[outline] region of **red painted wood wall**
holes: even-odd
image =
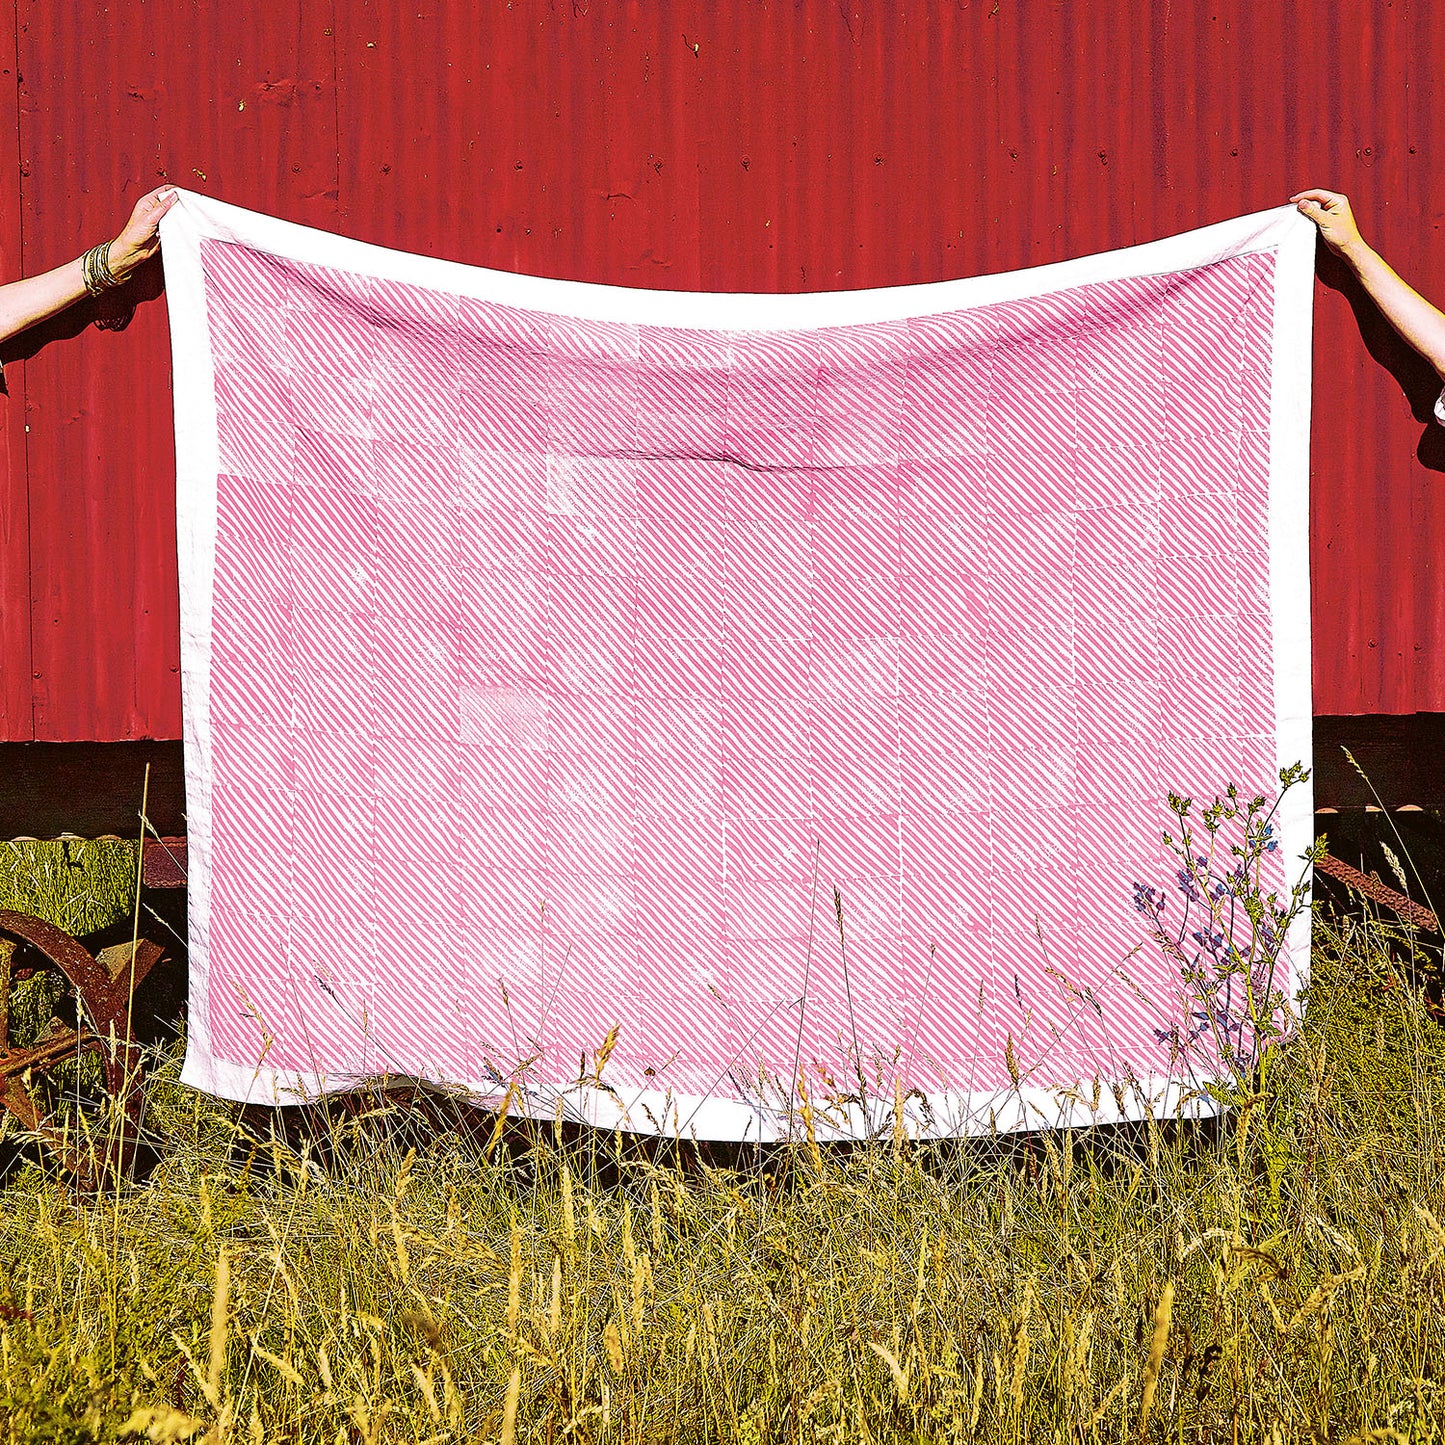
[[[766,290],[864,287],[941,279],[1042,263],[1139,242],[1278,203],[1307,183],[1349,190],[1367,234],[1405,274],[1445,300],[1445,17],[1407,0],[911,0],[345,0],[21,0],[0,8],[0,274],[41,271],[113,232],[137,196],[164,179],[346,235],[487,266],[646,287]],[[64,323],[11,348],[0,470],[0,739],[101,740],[180,735],[171,409],[165,301],[155,298],[119,333]],[[1316,711],[1323,713],[1445,710],[1445,435],[1425,426],[1432,379],[1324,280],[1318,295],[1313,513]]]

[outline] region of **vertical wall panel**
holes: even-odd
[[[25,462],[24,363],[15,357],[6,368],[5,394],[0,396],[0,740],[29,741],[33,736],[29,606],[29,533]],[[14,11],[0,6],[0,279],[20,275],[23,265],[21,222],[21,179],[18,150],[18,85],[16,71],[16,24]]]
[[[131,0],[121,3],[22,1],[20,8],[21,154],[27,177],[23,198],[29,270],[45,269],[116,233],[139,196],[168,179],[318,225],[334,226],[336,186],[334,68],[329,6],[272,1],[261,7],[197,7],[185,0]],[[173,435],[169,388],[169,341],[157,263],[132,322],[121,332],[86,325],[95,312],[85,305],[36,333],[28,366],[30,594],[35,737],[49,740],[175,737],[180,734]]]
[[[1368,237],[1408,276],[1445,301],[1441,100],[1444,23],[1424,5],[1363,0],[1175,0],[1111,5],[1075,0],[734,0],[526,0],[472,6],[455,0],[273,0],[265,6],[196,6],[187,0],[19,0],[25,262],[34,269],[71,255],[115,227],[136,196],[162,176],[246,204],[373,241],[483,265],[628,285],[760,291],[895,285],[1031,265],[1150,239],[1276,203],[1307,183],[1350,191]],[[28,343],[30,582],[19,580],[19,492],[0,492],[0,589],[5,651],[3,736],[28,737],[29,711],[17,685],[22,632],[34,633],[33,715],[39,737],[98,739],[178,733],[172,466],[164,303],[150,301],[124,333],[57,327]],[[1426,424],[1434,380],[1325,265],[1317,314],[1313,513],[1316,707],[1323,713],[1445,710],[1445,433]],[[0,211],[0,249],[13,269],[15,233]]]

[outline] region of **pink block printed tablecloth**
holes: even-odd
[[[870,292],[773,297],[642,292],[506,275],[373,248],[185,194],[163,229],[175,355],[192,935],[187,1081],[230,1098],[285,1101],[380,1075],[426,1077],[492,1099],[517,1080],[519,1108],[705,1137],[772,1138],[800,1072],[814,1094],[908,1095],[911,1129],[944,1133],[1207,1108],[1159,1035],[1181,1009],[1178,973],[1147,940],[1132,884],[1173,885],[1161,842],[1168,788],[1210,796],[1228,781],[1270,791],[1278,766],[1310,758],[1306,449],[1313,230],[1290,209],[1120,252],[1004,276]],[[1291,867],[1311,834],[1308,788],[1291,794],[1279,828]],[[1304,977],[1307,918],[1287,949],[1288,991]],[[576,1083],[618,1025],[602,1088]]]

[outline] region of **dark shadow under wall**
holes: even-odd
[[[1418,897],[1420,885],[1445,910],[1445,713],[1402,716],[1319,717],[1315,721],[1315,771],[1316,831],[1327,834],[1331,851],[1343,860],[1397,887],[1381,845],[1408,852],[1421,879],[1410,878],[1410,894]],[[146,765],[150,765],[148,813],[157,834],[178,837],[186,832],[183,746],[178,740],[109,743],[0,743],[0,837],[137,836]],[[1368,784],[1345,757],[1347,747],[1370,778]]]
[[[155,831],[166,837],[185,834],[184,745],[179,741],[142,741],[101,743],[0,743],[0,840],[20,837],[51,838],[67,833],[88,837],[115,835],[139,838],[141,802],[146,783],[146,765],[151,765],[147,811]]]
[[[184,755],[179,740],[144,740],[123,742],[0,743],[0,838],[117,834],[127,837],[136,832],[146,764],[151,764],[149,814],[157,831],[168,836],[185,833]],[[1445,809],[1445,714],[1322,716],[1314,720],[1315,805],[1346,810],[1381,805],[1393,810],[1405,805]],[[1345,756],[1347,747],[1370,778],[1367,784]]]

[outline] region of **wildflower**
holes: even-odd
[[[1137,911],[1156,916],[1163,910],[1166,900],[1163,894],[1137,880],[1133,885],[1134,895],[1133,903]]]

